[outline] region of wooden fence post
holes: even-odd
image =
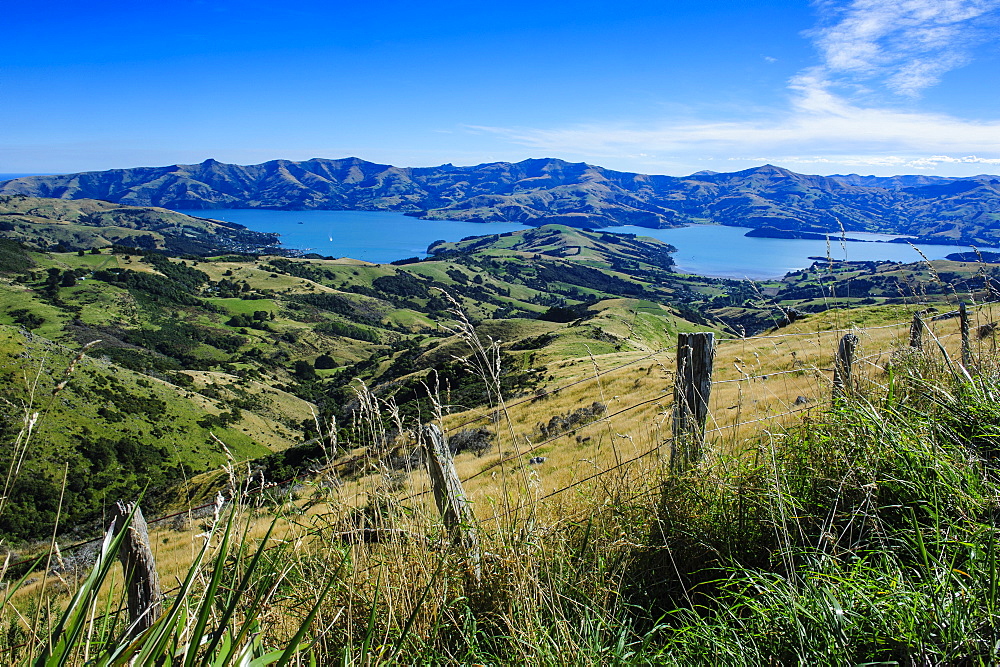
[[[118,501],[112,510],[111,527],[116,535],[121,533],[130,513],[134,512],[118,554],[123,567],[127,594],[127,604],[131,628],[129,635],[133,637],[148,629],[162,613],[162,597],[159,578],[149,541],[147,525],[140,509],[133,503]]]
[[[478,533],[475,516],[454,466],[453,458],[443,433],[437,425],[427,423],[424,427],[425,447],[427,454],[427,463],[436,504],[440,512],[453,544],[457,545],[466,551],[472,563],[476,581],[480,576],[480,559]]]
[[[970,343],[970,323],[966,304],[963,300],[959,305],[961,341],[961,351],[962,365],[968,370],[972,364],[972,359]]]
[[[859,340],[855,334],[849,333],[842,337],[839,344],[838,352],[835,364],[833,386],[833,396],[835,400],[853,391],[852,369],[855,351]]]
[[[702,455],[712,382],[712,375],[714,356],[714,332],[678,333],[677,354],[677,366],[674,390],[674,404],[672,425],[673,439],[671,451],[671,465],[681,467],[697,461]]]
[[[923,321],[919,313],[914,313],[910,330],[910,347],[919,350],[923,350],[923,330],[924,326]]]

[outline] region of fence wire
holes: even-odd
[[[871,338],[871,333],[894,329],[907,330],[911,323],[902,322],[870,327],[855,327],[746,337],[717,339],[717,350],[732,351],[735,347],[748,350],[748,358],[736,357],[732,369],[715,369],[720,376],[734,370],[738,376],[712,380],[712,388],[734,387],[738,404],[728,408],[720,406],[730,397],[713,391],[712,427],[706,430],[706,436],[717,435],[743,426],[776,420],[829,406],[830,378],[825,377],[833,372],[834,342],[836,335],[851,333]],[[658,404],[662,414],[672,407],[672,385],[660,395],[640,401],[572,427],[500,457],[474,473],[461,478],[463,484],[471,482],[502,466],[521,460],[558,441],[602,424],[610,425],[614,419],[646,406]],[[655,359],[663,367],[665,349],[659,349],[625,363],[593,373],[553,389],[549,389],[501,406],[448,427],[445,432],[452,434],[466,427],[489,418],[500,410],[506,412],[548,398],[555,397],[578,385],[608,379],[644,361]],[[999,301],[973,305],[969,309],[970,323],[975,339],[976,352],[982,353],[985,346],[996,353],[996,341],[992,335],[999,325],[992,318],[992,307]],[[799,396],[796,400],[805,398],[807,404],[797,407],[785,404],[783,412],[773,413],[773,402],[787,403],[788,391],[779,394],[772,380],[796,377],[813,383],[814,392],[822,391],[825,396]],[[630,465],[660,450],[664,443],[660,441],[640,454],[538,497],[534,502],[540,502]],[[284,480],[244,492],[244,499],[323,473],[330,473],[355,463],[359,457],[353,457],[318,470],[310,470]],[[942,347],[959,336],[951,312],[924,321],[924,326]],[[100,536],[8,563],[8,569],[34,562],[41,562],[52,555],[65,554],[100,541]],[[183,515],[190,515],[214,506],[214,501],[147,520],[147,524],[152,526]],[[884,373],[885,366],[871,360],[891,357],[891,352],[880,351],[855,358],[854,363]],[[430,495],[430,489],[426,488],[397,499],[402,504]],[[495,521],[524,508],[519,506],[483,521]],[[763,372],[755,369],[789,363],[794,367]],[[791,351],[779,348],[787,341],[800,341],[797,349]],[[762,403],[767,414],[755,417],[753,404]],[[762,392],[753,398],[746,394],[745,387],[755,387]],[[736,410],[735,420],[724,418],[724,412]],[[827,363],[807,363],[810,357]],[[896,348],[904,347],[900,339]]]

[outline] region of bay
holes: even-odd
[[[920,253],[908,244],[884,242],[896,237],[888,235],[849,232],[849,237],[869,239],[873,242],[845,242],[831,236],[829,241],[817,240],[758,238],[744,236],[748,228],[713,225],[692,225],[687,227],[668,229],[652,229],[634,226],[609,227],[598,231],[617,233],[629,233],[657,238],[678,247],[674,256],[677,272],[717,277],[757,280],[780,277],[788,272],[808,267],[813,263],[810,256],[857,261],[889,260],[907,263],[921,261],[921,252],[929,259],[942,259],[950,253],[971,251],[970,246],[917,244]]]
[[[209,210],[180,210],[181,213],[239,223],[254,231],[278,233],[283,246],[307,252],[384,263],[411,257],[426,257],[426,247],[436,240],[457,241],[469,236],[496,234],[527,229],[524,225],[513,223],[483,223],[421,220],[398,212],[339,211],[284,211],[253,209],[213,209]],[[895,236],[851,232],[850,236],[872,242],[843,242],[832,236],[829,243],[819,240],[752,238],[744,236],[748,228],[713,225],[693,225],[674,229],[655,229],[633,226],[608,227],[598,231],[614,233],[627,233],[658,238],[679,248],[674,255],[678,272],[715,277],[761,279],[777,278],[788,272],[808,267],[813,256],[860,261],[887,260],[903,262],[921,261],[921,255],[908,244],[886,242]],[[970,251],[970,247],[953,245],[918,245],[919,250],[929,259],[942,259],[949,253]]]
[[[526,229],[524,225],[513,223],[478,223],[459,221],[442,221],[422,220],[396,212],[346,211],[286,211],[251,209],[213,209],[209,210],[177,210],[183,214],[238,223],[254,231],[278,233],[283,247],[335,257],[347,257],[377,263],[385,263],[411,257],[426,257],[426,248],[435,240],[456,241],[466,237],[501,233]]]

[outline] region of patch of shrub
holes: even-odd
[[[481,456],[492,448],[492,442],[495,438],[495,434],[484,428],[476,428],[474,429],[464,429],[448,437],[448,442],[449,448],[453,455],[468,451],[473,453],[477,456]]]
[[[591,405],[564,414],[552,416],[547,423],[539,423],[537,427],[542,436],[546,438],[554,436],[590,422],[605,414],[606,410],[606,405],[595,400]]]
[[[0,272],[5,274],[23,272],[35,266],[23,245],[15,241],[7,239],[0,239]]]
[[[46,322],[45,318],[27,309],[13,309],[8,313],[16,323],[30,330],[36,329]]]
[[[379,336],[373,331],[364,327],[342,322],[334,321],[318,323],[314,328],[317,331],[329,335],[340,336],[357,340],[375,343],[379,342]]]

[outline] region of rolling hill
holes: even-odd
[[[974,263],[936,262],[930,267],[875,263],[822,263],[778,281],[762,284],[680,275],[672,270],[671,246],[654,239],[549,225],[431,246],[428,259],[386,266],[348,260],[226,254],[214,257],[168,257],[160,252],[119,246],[84,252],[31,252],[12,240],[0,240],[0,428],[13,443],[36,412],[41,416],[23,463],[31,474],[10,496],[26,520],[0,525],[0,534],[13,539],[34,537],[50,529],[63,476],[71,475],[72,522],[80,526],[97,515],[110,496],[137,493],[148,480],[151,494],[230,460],[254,459],[273,479],[288,476],[289,463],[279,453],[296,446],[294,460],[325,455],[310,443],[327,424],[335,423],[339,445],[350,450],[365,409],[360,392],[382,405],[392,405],[403,425],[425,421],[437,409],[460,412],[490,404],[490,389],[465,361],[472,351],[458,331],[468,326],[486,347],[496,342],[496,361],[504,371],[500,389],[508,396],[532,395],[596,359],[647,355],[670,346],[679,331],[708,330],[753,333],[797,318],[796,312],[822,311],[836,306],[900,304],[943,298],[941,277],[954,289],[979,293],[995,291],[996,268]],[[80,347],[99,340],[66,376]]]
[[[137,495],[149,482],[147,497],[158,498],[169,486],[233,460],[261,459],[314,438],[320,421],[339,420],[341,443],[350,444],[361,382],[380,400],[393,401],[406,418],[428,414],[426,384],[439,381],[456,407],[482,404],[484,387],[458,360],[468,352],[453,334],[461,307],[483,338],[501,340],[506,390],[523,393],[544,380],[546,366],[569,356],[646,350],[661,346],[674,332],[699,326],[683,318],[682,300],[719,282],[671,274],[670,247],[661,242],[549,226],[508,235],[441,245],[431,260],[396,266],[353,261],[242,255],[172,258],[154,250],[119,245],[93,250],[40,252],[0,239],[0,430],[8,443],[27,443],[5,449],[0,464],[13,464],[23,456],[19,486],[7,490],[7,502],[16,509],[0,521],[0,539],[36,538],[52,527],[63,478],[68,477],[66,525],[83,526],[101,514],[109,498]],[[33,206],[73,207],[81,202],[34,199]],[[46,235],[41,248],[57,245]],[[87,354],[73,360],[84,345]]]
[[[278,235],[251,231],[238,224],[189,216],[162,208],[119,205],[92,199],[76,199],[72,200],[32,197],[21,195],[0,195],[0,237],[17,240],[41,249],[55,248],[76,250],[117,245],[182,254],[216,254],[220,252],[250,252],[275,251]]]

